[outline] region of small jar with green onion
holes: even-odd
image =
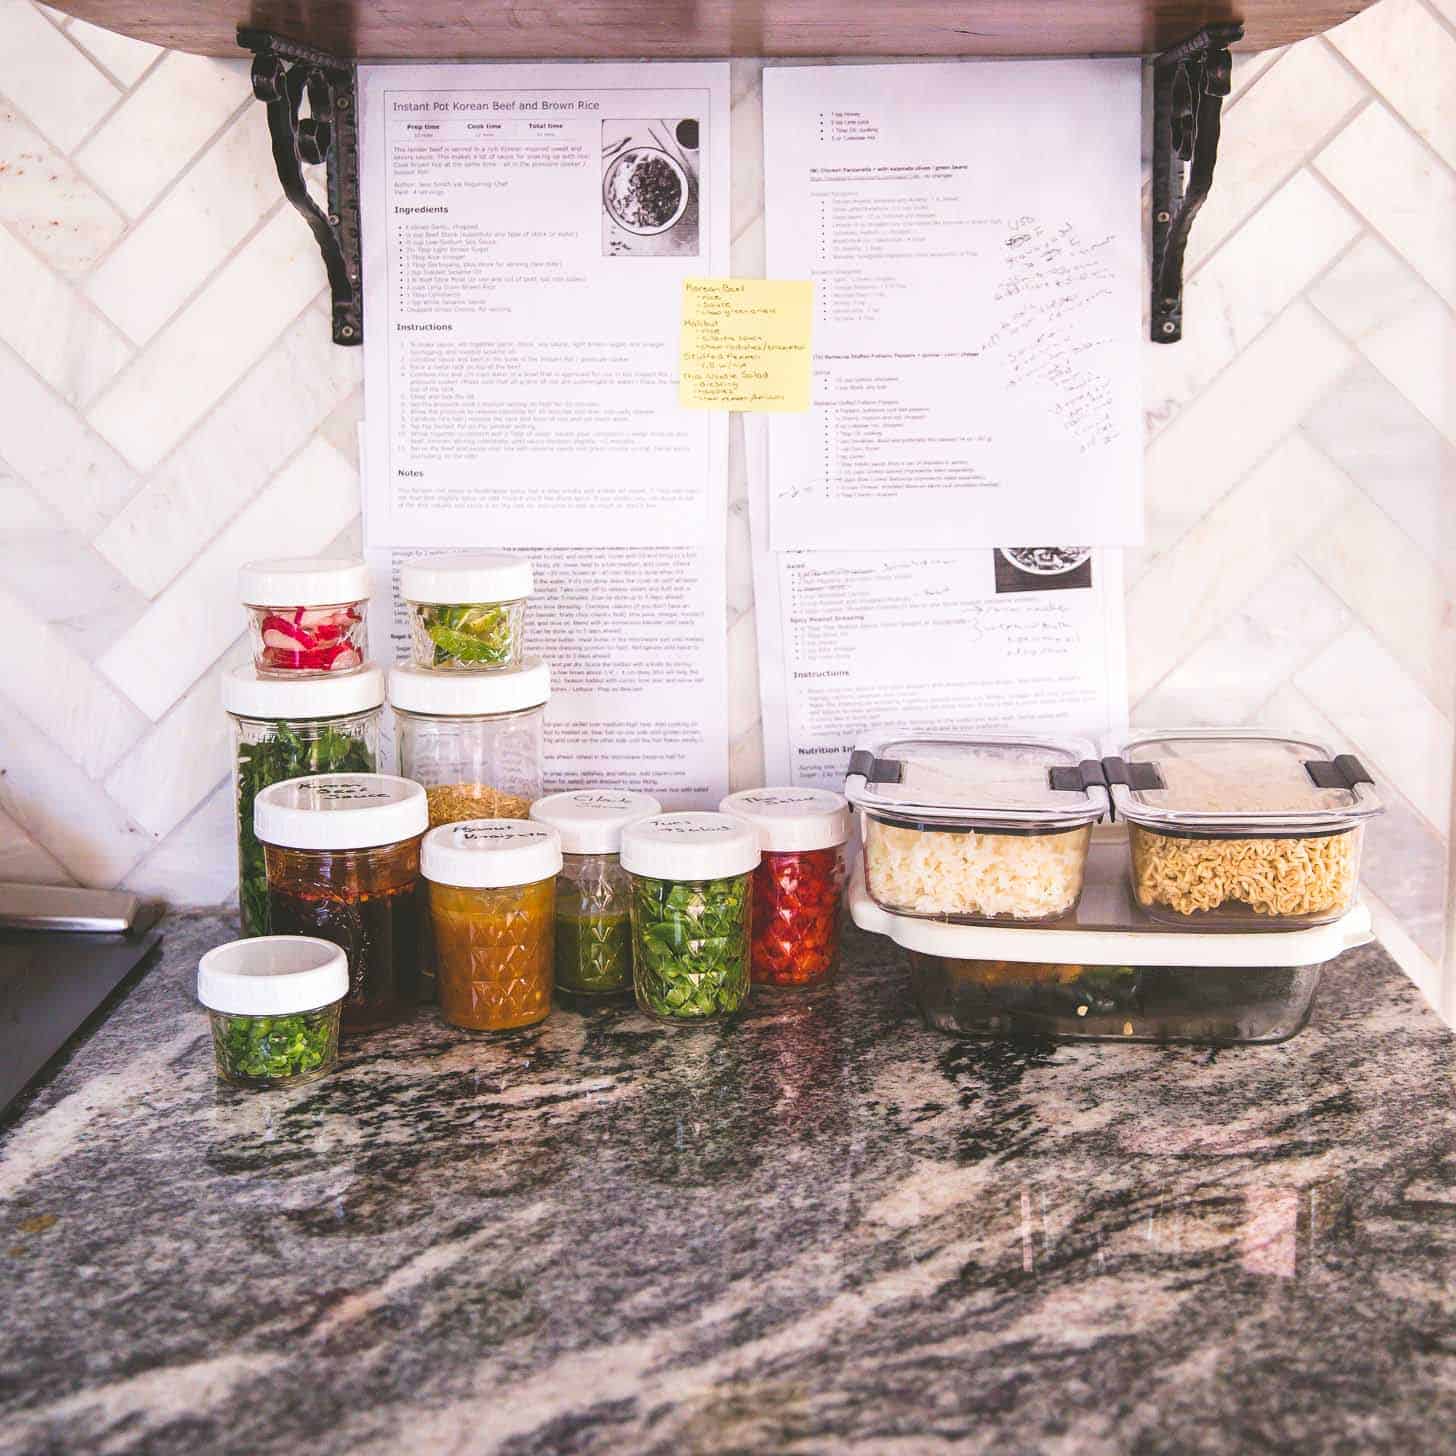
[[[675,1025],[700,1023],[737,1014],[747,1002],[750,986],[750,881],[761,859],[757,833],[743,821],[718,813],[669,813],[637,821],[622,832],[621,862],[632,878],[631,915],[634,990],[639,1009],[658,1020]]]
[[[588,789],[557,793],[535,801],[530,810],[530,818],[557,829],[563,848],[563,866],[555,885],[555,984],[559,990],[582,997],[612,996],[632,990],[632,940],[630,926],[631,881],[619,862],[622,833],[632,822],[661,813],[661,803],[647,794],[629,791]]]
[[[221,1080],[239,1087],[261,1089],[300,1084],[320,1077],[336,1063],[342,1001],[350,984],[345,949],[320,938],[282,935],[249,938],[218,946],[201,957],[198,969],[198,999],[208,1011],[217,1073]]]

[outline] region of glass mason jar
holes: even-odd
[[[438,672],[486,672],[516,669],[522,664],[525,609],[533,584],[529,560],[500,553],[418,557],[400,567],[400,591],[409,615],[412,663],[418,668]]]
[[[372,772],[378,767],[378,747],[385,675],[375,666],[343,677],[307,679],[265,678],[252,667],[239,667],[225,675],[222,686],[224,706],[233,721],[235,799],[241,928],[244,936],[266,935],[269,931],[266,871],[262,846],[254,831],[254,803],[258,792],[274,783],[311,774],[339,772]]]
[[[750,986],[750,881],[761,857],[755,833],[745,822],[719,813],[677,813],[654,816],[634,823],[623,831],[621,861],[632,877],[631,915],[634,988],[638,1008],[650,1016],[671,1024],[702,1022],[736,1014],[747,1002]]]
[[[201,958],[198,969],[198,998],[208,1011],[218,1078],[242,1088],[272,1088],[309,1082],[325,1074],[336,1062],[342,1000],[349,986],[346,956],[337,945],[310,937],[278,936],[236,941],[212,949]]]
[[[649,795],[629,791],[588,789],[554,794],[537,801],[530,810],[531,819],[553,826],[562,838],[563,866],[556,883],[555,971],[557,988],[581,996],[612,995],[630,990],[632,982],[632,956],[630,922],[631,879],[620,863],[621,834],[631,822],[662,812],[660,803]]]
[[[742,818],[756,830],[763,854],[753,879],[751,967],[754,983],[803,991],[829,983],[837,969],[840,902],[845,880],[844,847],[852,829],[848,802],[838,793],[810,788],[768,788],[731,794],[720,803],[720,811]]]
[[[255,828],[264,848],[270,923],[274,933],[315,936],[343,947],[348,959],[349,987],[342,1011],[344,1029],[362,1029],[389,1023],[409,1011],[417,999],[420,916],[420,841],[426,827],[427,813],[423,789],[402,779],[379,774],[332,774],[288,781],[261,791],[255,805]]]
[[[486,674],[442,674],[401,665],[390,672],[389,695],[394,712],[400,772],[426,789],[431,826],[477,818],[526,818],[531,804],[542,792],[545,706],[550,694],[547,664],[533,657],[515,671]]]
[[[238,576],[241,598],[248,611],[254,666],[263,677],[308,678],[356,671],[364,665],[367,654],[366,612],[371,589],[367,565],[357,558],[276,558],[245,563]]]
[[[544,1019],[551,1010],[555,883],[562,861],[559,838],[552,828],[520,820],[492,819],[442,825],[430,831],[423,844],[422,867],[428,888],[439,1005],[444,1019],[468,1030],[505,1031],[532,1025]]]

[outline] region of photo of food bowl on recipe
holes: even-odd
[[[602,124],[603,173],[602,180],[603,255],[607,256],[696,256],[699,250],[698,199],[700,126],[695,118],[670,120],[604,120]]]

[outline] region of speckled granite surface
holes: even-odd
[[[190,982],[197,953],[231,933],[220,919],[171,920],[165,958],[0,1142],[0,1450],[9,1451],[668,1453],[865,1451],[1243,1452],[1449,1449],[1456,1413],[1456,1146],[1452,1039],[1379,950],[1355,951],[1330,969],[1309,1030],[1282,1047],[1220,1052],[1113,1045],[1035,1050],[949,1040],[918,1027],[897,951],[855,934],[843,984],[832,997],[717,1029],[674,1035],[629,1012],[555,1016],[541,1028],[490,1041],[447,1030],[426,1010],[408,1027],[354,1042],[334,1076],[293,1092],[253,1095],[220,1089]]]

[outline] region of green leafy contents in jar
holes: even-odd
[[[627,910],[573,913],[558,909],[555,918],[555,983],[564,990],[587,994],[605,994],[630,988],[632,968],[630,918]]]
[[[209,1014],[218,1067],[227,1080],[243,1085],[274,1084],[308,1077],[326,1069],[336,1057],[339,1020],[337,1005],[310,1012],[275,1016],[231,1015],[214,1011]]]
[[[439,667],[453,662],[487,665],[501,665],[509,662],[513,656],[516,625],[509,604],[453,604],[424,606],[420,609],[423,628],[434,645],[434,664]]]
[[[667,1019],[702,1019],[736,1012],[746,1001],[749,989],[749,875],[694,882],[674,882],[634,874],[632,909],[635,985],[640,1006],[649,1013]]]
[[[263,849],[254,832],[254,802],[258,793],[273,783],[308,775],[338,772],[374,772],[374,756],[365,741],[328,726],[313,737],[279,725],[275,733],[261,741],[241,744],[238,750],[237,789],[240,876],[239,901],[243,936],[268,935],[270,926],[267,883]]]

